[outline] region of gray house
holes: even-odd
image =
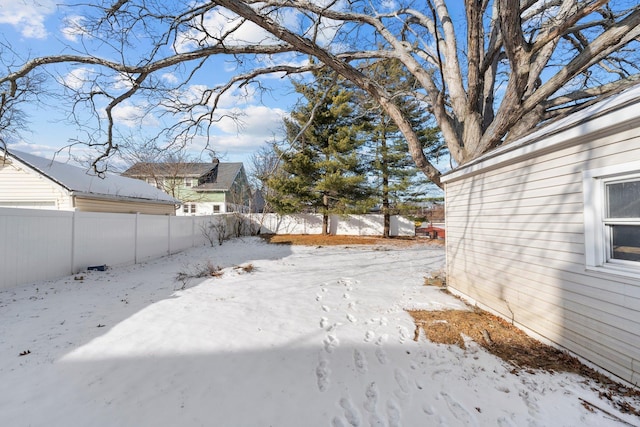
[[[585,360],[635,385],[640,384],[640,85],[599,102],[584,110],[542,128],[520,140],[497,149],[445,176],[448,284],[454,292],[507,319],[545,341],[566,349]]]

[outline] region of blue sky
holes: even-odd
[[[0,38],[24,59],[67,52],[80,46],[80,38],[72,25],[79,22],[82,11],[76,7],[69,7],[70,1],[50,0],[0,0]],[[296,99],[286,81],[272,78],[268,85],[276,89],[272,94],[261,97],[256,93],[244,93],[234,92],[225,97],[221,107],[222,112],[232,111],[241,114],[241,127],[230,120],[223,120],[213,126],[214,141],[212,147],[223,161],[243,161],[248,165],[247,158],[267,141],[281,134],[282,117],[295,103]],[[71,140],[83,138],[83,129],[78,130],[76,125],[67,121],[69,112],[51,100],[45,107],[27,106],[23,109],[28,114],[29,130],[24,132],[10,143],[11,148],[50,158],[59,150],[68,145]],[[186,91],[197,92],[203,88],[223,83],[236,71],[233,61],[226,61],[221,57],[207,65],[211,68],[200,75]],[[125,104],[114,113],[121,119],[121,131],[134,134],[146,132],[150,134],[163,122],[159,116],[151,116],[142,121],[141,125],[125,118],[139,116],[140,105],[133,102]],[[76,66],[71,69],[55,70],[56,78],[64,79],[67,83],[81,80],[83,76],[94,71],[90,66]],[[192,155],[201,155],[202,144],[196,143],[192,148]],[[83,157],[82,148],[73,148],[72,155]],[[177,77],[168,72],[163,78],[170,80]],[[57,159],[66,159],[66,152],[58,155]]]

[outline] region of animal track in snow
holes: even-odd
[[[366,332],[364,340],[366,342],[371,342],[375,337],[375,332],[371,330],[370,330]]]
[[[351,314],[347,314],[347,316],[346,316],[349,321],[353,323],[357,322],[357,321],[356,317]]]
[[[331,311],[330,307],[326,305],[322,305],[321,309],[326,312],[330,312]]]
[[[329,353],[332,353],[335,348],[339,346],[339,342],[338,338],[333,335],[327,335],[327,336],[323,341],[325,351]]]
[[[329,362],[326,360],[321,360],[318,365],[316,369],[316,374],[318,389],[322,392],[326,391],[329,386],[329,374],[330,376]]]
[[[352,301],[348,303],[348,308],[354,310],[356,306],[356,303]]]
[[[316,296],[316,301],[318,301],[318,302],[322,300],[323,296],[322,298],[322,295],[318,294]]]
[[[383,334],[376,340],[375,344],[380,346],[381,345],[382,345],[387,341],[388,337],[388,335],[387,334]]]
[[[345,299],[349,299],[350,298],[350,294],[346,292],[343,294],[343,298]]]
[[[354,363],[358,371],[359,372],[363,374],[367,372],[368,370],[368,366],[366,358],[364,354],[361,350],[357,349],[355,349],[353,353],[353,355]]]

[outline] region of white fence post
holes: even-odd
[[[139,228],[138,224],[140,213],[136,212],[134,227],[134,264],[138,264],[138,240]]]
[[[71,249],[70,247],[71,274],[76,274],[76,254],[75,256],[76,248],[76,222],[77,212],[73,211],[72,215],[71,234]]]

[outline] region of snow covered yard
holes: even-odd
[[[403,247],[357,246],[314,247],[269,245],[257,238],[244,238],[213,248],[198,248],[145,264],[87,273],[56,281],[38,283],[0,292],[0,426],[502,426],[605,426],[640,425],[640,419],[621,413],[600,398],[589,381],[572,374],[511,372],[513,368],[470,342],[466,349],[432,343],[423,338],[413,342],[414,326],[405,309],[464,308],[462,303],[432,287],[423,286],[425,275],[444,266],[444,248],[427,245]],[[175,280],[177,273],[196,271],[208,263],[223,268],[221,277],[189,280],[185,284]],[[593,403],[610,413],[587,410],[580,399]]]

